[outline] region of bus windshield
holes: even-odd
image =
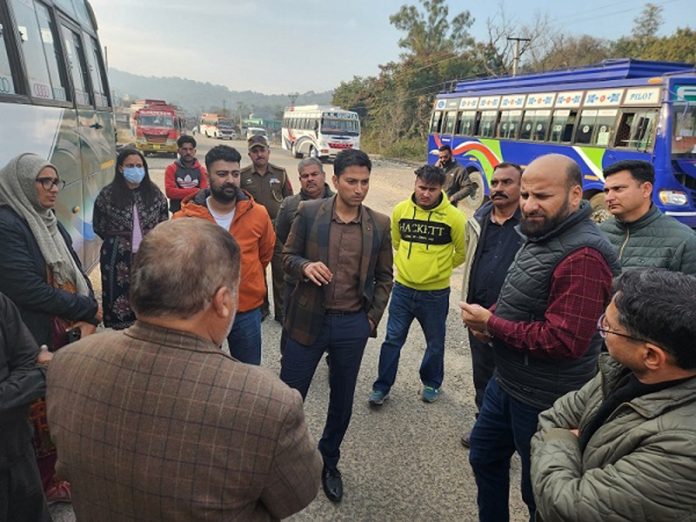
[[[673,109],[672,155],[682,157],[696,157],[696,105],[687,104],[685,105],[675,105]]]
[[[138,118],[138,122],[140,126],[153,127],[170,128],[174,127],[174,122],[172,116],[156,115],[140,115]]]
[[[232,129],[234,126],[234,122],[230,120],[219,120],[218,125],[219,128],[224,129]]]
[[[350,119],[340,119],[323,117],[322,120],[321,132],[325,134],[340,134],[358,136],[359,134],[358,121]]]

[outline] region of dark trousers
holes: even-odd
[[[440,389],[444,378],[444,359],[446,323],[449,307],[450,288],[430,291],[415,290],[395,282],[392,290],[386,336],[381,348],[378,369],[378,377],[372,388],[388,394],[396,378],[401,350],[407,338],[410,326],[414,319],[418,321],[424,333],[426,344],[425,352],[420,367],[420,376],[422,385]]]
[[[350,422],[357,378],[365,346],[370,333],[370,326],[365,312],[361,311],[356,313],[344,314],[335,314],[329,313],[325,315],[321,331],[315,342],[310,345],[303,345],[288,337],[285,344],[281,361],[280,378],[291,387],[298,390],[305,399],[317,366],[324,352],[328,351],[331,362],[329,369],[330,396],[326,422],[319,446],[325,465],[330,468],[335,468],[340,458],[340,446]]]
[[[530,450],[531,440],[536,431],[540,410],[525,404],[511,396],[502,389],[496,379],[492,378],[486,389],[482,407],[470,437],[469,461],[474,472],[478,490],[477,498],[480,522],[505,522],[509,520],[509,483],[510,461],[515,451],[519,454],[522,466],[521,489],[523,499],[529,510],[531,522],[536,509],[530,478]]]
[[[227,337],[230,353],[235,358],[241,362],[254,365],[261,365],[261,350],[262,346],[261,327],[261,313],[260,308],[256,308],[249,311],[237,313],[231,330]]]
[[[482,406],[485,390],[495,370],[493,347],[480,341],[469,332],[469,342],[472,360],[473,378],[475,390],[475,403],[478,411],[480,411]]]
[[[274,304],[274,317],[282,323],[284,312],[284,272],[282,266],[282,244],[279,249],[277,242],[271,262],[272,287]],[[267,291],[262,308],[263,312],[270,312],[270,305],[268,295],[269,286],[266,280],[266,285]],[[264,272],[264,277],[266,277]]]
[[[0,521],[23,522],[50,522],[51,519],[43,492],[41,479],[34,455],[33,449],[28,448],[27,457],[14,463],[8,468],[0,469]]]

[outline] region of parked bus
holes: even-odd
[[[324,160],[333,159],[340,150],[353,148],[360,149],[360,121],[357,113],[336,107],[313,105],[286,108],[283,116],[281,141],[283,149],[291,152],[294,156],[299,158],[306,155]]]
[[[457,82],[451,92],[437,94],[431,119],[428,143],[428,163],[435,164],[440,145],[449,144],[457,161],[469,171],[481,172],[487,185],[494,167],[502,160],[525,165],[542,154],[559,153],[572,157],[581,167],[584,178],[584,195],[595,207],[603,204],[603,168],[620,160],[635,159],[650,161],[656,170],[654,202],[662,211],[696,228],[696,70],[689,64],[620,59],[580,68],[519,76]]]
[[[201,134],[207,137],[221,139],[228,139],[232,140],[237,138],[237,134],[234,121],[232,119],[222,117],[214,113],[204,113],[200,119],[198,129]]]
[[[92,230],[93,203],[100,190],[113,178],[115,158],[115,138],[111,99],[93,12],[88,0],[54,0],[50,2],[35,0],[9,0],[0,2],[0,150],[0,165],[4,165],[12,158],[24,152],[35,153],[56,165],[66,185],[61,191],[56,209],[57,216],[71,235],[75,248],[86,269],[91,269],[98,261],[100,242]]]

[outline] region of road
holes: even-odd
[[[424,338],[417,323],[412,327],[402,353],[397,380],[385,405],[377,412],[368,406],[367,398],[376,375],[380,345],[385,333],[387,313],[379,325],[378,337],[368,342],[357,384],[353,418],[342,447],[342,456],[339,466],[343,476],[345,493],[342,503],[335,505],[328,501],[321,490],[313,504],[289,519],[293,521],[398,521],[421,520],[444,521],[473,521],[477,519],[475,480],[467,459],[469,453],[460,445],[460,436],[472,426],[475,411],[470,356],[466,333],[457,312],[463,271],[459,268],[453,273],[450,313],[448,318],[443,393],[437,403],[427,404],[420,400],[418,370],[424,347]],[[366,204],[376,210],[389,214],[394,205],[410,195],[413,187],[413,165],[375,159]],[[322,362],[317,370],[305,404],[306,417],[313,436],[318,440],[323,429],[328,401],[328,369]],[[279,372],[279,354],[280,325],[270,319],[262,323],[263,349],[263,365]],[[519,493],[519,463],[515,458],[511,475],[511,521],[527,521],[526,510]],[[270,162],[287,168],[295,190],[299,188],[296,166],[298,161],[281,149],[272,148]],[[172,159],[149,157],[148,162],[152,179],[162,188],[164,169]],[[209,148],[219,143],[213,139],[199,138],[198,156],[201,161]],[[74,519],[68,507],[56,507],[54,520],[67,522]],[[225,142],[236,147],[243,156],[243,166],[249,163],[244,141]],[[325,165],[328,180],[332,172],[332,165]]]

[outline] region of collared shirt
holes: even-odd
[[[264,206],[268,212],[272,220],[276,218],[280,205],[284,198],[293,194],[293,191],[285,169],[278,167],[269,163],[265,174],[262,175],[255,171],[253,164],[242,169],[241,174],[241,188],[249,192],[253,197],[256,202]]]
[[[511,321],[494,315],[488,320],[487,327],[490,334],[503,342],[510,348],[526,352],[544,354],[551,357],[576,358],[584,353],[596,331],[596,322],[603,312],[611,297],[612,272],[607,262],[599,251],[586,247],[575,251],[563,259],[553,271],[548,300],[548,306],[543,321]]]
[[[489,307],[496,302],[508,270],[523,240],[515,228],[519,223],[519,211],[501,224],[494,220],[494,212],[492,211],[489,219],[482,228],[482,234],[478,244],[476,263],[472,275],[470,293],[472,297],[471,302],[485,307]]]
[[[329,310],[347,312],[354,312],[362,309],[362,292],[360,286],[360,265],[362,253],[362,242],[361,211],[354,219],[346,223],[339,218],[334,207],[330,226],[328,252],[328,267],[333,275],[332,281],[324,288],[325,309]]]

